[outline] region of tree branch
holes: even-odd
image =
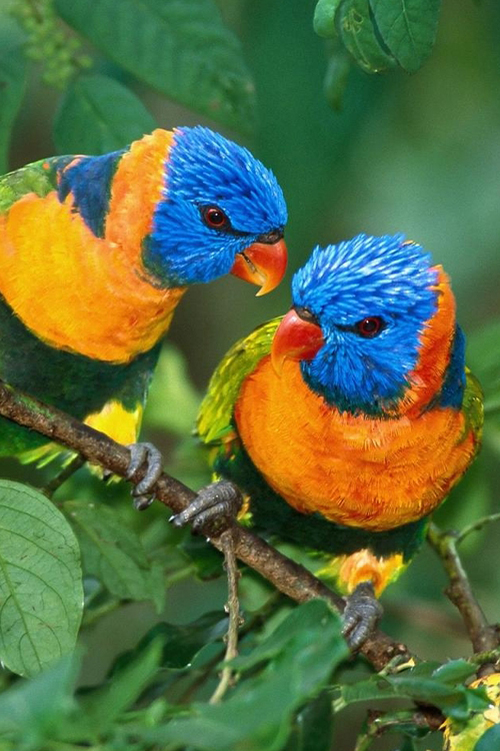
[[[89,427],[60,411],[16,390],[0,380],[0,415],[33,430],[78,453],[91,463],[97,464],[125,479],[130,457],[129,450],[106,435]],[[258,572],[284,594],[299,603],[315,598],[325,598],[336,610],[343,611],[345,601],[332,591],[305,568],[286,557],[250,531],[233,522],[230,526],[236,556],[243,562]],[[380,670],[397,656],[410,660],[411,654],[405,645],[394,641],[382,631],[376,631],[367,640],[360,651],[370,662],[376,670]],[[180,513],[196,497],[196,493],[164,472],[154,487],[155,498],[176,513]],[[212,536],[209,541],[218,549],[224,551],[220,536]],[[134,478],[134,483],[140,482],[145,471],[139,471]]]
[[[457,546],[459,535],[451,531],[442,532],[435,524],[431,524],[428,533],[428,540],[441,559],[450,581],[445,591],[450,600],[460,612],[475,653],[490,652],[498,647],[499,640],[495,628],[489,624],[474,594],[458,553]]]

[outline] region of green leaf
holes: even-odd
[[[218,705],[195,704],[193,717],[173,721],[169,724],[141,734],[145,740],[170,748],[180,745],[191,745],[199,751],[248,751],[253,748],[262,751],[280,751],[290,732],[294,712],[324,687],[332,672],[350,653],[341,634],[339,617],[329,609],[326,603],[318,600],[301,605],[280,625],[278,631],[286,633],[283,639],[280,634],[273,634],[257,648],[258,656],[245,659],[245,667],[257,664],[266,656],[273,656],[266,668],[260,673],[240,682],[237,687],[223,703]],[[140,727],[133,730],[141,733]]]
[[[255,648],[251,654],[235,658],[231,663],[239,670],[247,670],[264,661],[277,657],[289,644],[297,639],[302,639],[304,632],[308,630],[310,622],[316,617],[318,621],[317,626],[321,630],[326,626],[340,621],[338,615],[327,608],[323,600],[313,600],[293,610],[283,622],[259,646]],[[325,624],[321,623],[321,618],[325,618]]]
[[[312,701],[308,702],[305,707],[298,712],[296,716],[292,733],[287,745],[285,751],[330,751],[332,748],[333,721],[332,706],[329,694],[325,691]]]
[[[398,692],[390,688],[382,677],[375,675],[368,679],[354,683],[341,685],[335,687],[338,691],[338,710],[342,709],[346,706],[356,703],[381,699],[392,698],[398,697]]]
[[[124,526],[123,521],[116,512],[104,506],[76,501],[71,501],[64,504],[64,510],[75,523],[82,551],[82,559],[85,573],[92,575],[99,579],[112,594],[119,598],[139,601],[150,599],[154,600],[158,611],[162,610],[164,593],[164,588],[158,586],[156,572],[152,570],[139,538],[133,531]]]
[[[43,738],[53,736],[53,728],[60,724],[61,719],[76,707],[72,697],[73,688],[78,667],[77,661],[66,656],[56,665],[31,679],[20,681],[0,695],[0,734],[12,736],[33,744],[32,748],[40,748]]]
[[[223,24],[219,10],[213,0],[90,0],[56,0],[56,8],[66,22],[87,38],[114,61],[138,78],[169,97],[220,122],[248,131],[253,123],[255,106],[254,87],[243,58],[240,42]]]
[[[63,98],[54,123],[54,141],[59,153],[101,154],[120,149],[135,140],[152,131],[156,126],[156,122],[138,98],[128,89],[113,79],[102,75],[80,76],[70,85]]]
[[[385,48],[381,39],[377,34],[371,18],[369,0],[344,0],[338,12],[340,36],[345,46],[362,69],[369,73],[379,73],[393,68],[396,63],[389,51]]]
[[[313,22],[313,27],[315,31],[319,36],[327,38],[335,36],[336,32],[335,21],[335,15],[340,4],[341,0],[318,0],[314,13]]]
[[[441,0],[370,0],[370,4],[378,31],[385,43],[400,65],[407,71],[411,73],[416,72],[422,65],[432,50],[436,36]]]
[[[22,675],[34,675],[73,650],[82,614],[83,602],[79,548],[73,532],[63,515],[45,496],[31,488],[14,482],[0,481],[0,631],[0,658],[9,669]]]
[[[465,680],[477,671],[477,667],[464,659],[457,659],[448,661],[432,672],[432,677],[444,683],[457,683]]]
[[[350,704],[383,699],[406,698],[438,706],[446,715],[459,720],[467,719],[471,711],[483,711],[488,705],[484,690],[467,689],[460,683],[474,672],[474,667],[464,660],[454,660],[437,667],[435,662],[417,664],[415,668],[405,671],[400,674],[387,676],[374,675],[365,680],[337,687],[340,695],[339,699],[335,702],[337,711]]]
[[[124,669],[113,674],[113,679],[100,688],[92,692],[81,699],[81,709],[85,716],[85,719],[93,733],[101,733],[108,729],[123,712],[131,706],[157,671],[160,662],[161,652],[161,640],[155,640],[132,662]]]
[[[22,47],[25,40],[24,34],[14,20],[1,12],[0,17],[0,175],[8,170],[8,153],[12,129],[21,104],[26,82],[26,62]]]
[[[221,611],[213,611],[204,614],[196,620],[188,624],[178,625],[163,622],[156,625],[143,637],[135,649],[119,656],[114,665],[114,670],[119,669],[135,659],[153,642],[162,643],[161,667],[176,670],[187,667],[195,658],[198,653],[207,645],[220,640],[222,649],[222,639],[227,632],[228,621],[227,617],[221,617]]]
[[[485,732],[474,746],[473,751],[494,751],[500,748],[500,725],[496,724]]]
[[[471,711],[478,711],[486,709],[488,702],[485,691],[481,689],[466,689],[463,685],[451,686],[431,678],[414,677],[410,675],[393,677],[388,675],[386,679],[391,686],[397,690],[399,695],[419,701],[437,706],[448,716],[459,720],[466,719]]]

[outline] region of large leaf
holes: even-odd
[[[23,97],[26,78],[26,62],[22,48],[25,38],[23,33],[13,19],[0,12],[0,175],[8,170],[8,152],[13,125]]]
[[[98,0],[56,0],[56,7],[63,19],[92,42],[114,61],[140,79],[169,97],[214,119],[243,130],[249,130],[254,117],[254,87],[242,56],[241,46],[234,34],[223,25],[219,11],[213,0]]]
[[[396,62],[388,50],[384,48],[382,40],[377,34],[371,18],[369,0],[344,0],[338,12],[340,36],[344,44],[361,68],[370,74],[385,71],[395,66]]]
[[[402,67],[409,72],[414,72],[418,70],[429,55],[434,45],[437,29],[441,0],[370,0],[370,4],[375,20],[377,28],[386,45]]]
[[[254,749],[261,751],[280,751],[290,732],[294,712],[324,687],[335,667],[350,654],[340,632],[340,619],[322,600],[302,604],[278,627],[285,635],[271,635],[269,644],[263,642],[255,658],[241,659],[238,664],[249,668],[267,657],[273,656],[265,669],[260,673],[240,682],[229,698],[219,705],[195,705],[193,717],[177,720],[149,732],[134,727],[146,740],[168,748],[191,745],[198,750],[239,751]]]
[[[128,89],[114,79],[101,75],[80,76],[70,85],[63,98],[54,123],[54,142],[59,153],[101,154],[122,148],[134,140],[153,130],[156,126],[156,122],[138,98]]]
[[[76,530],[80,540],[85,573],[94,576],[102,582],[110,593],[121,599],[140,600],[153,599],[159,612],[163,606],[164,588],[160,572],[151,567],[138,536],[124,525],[122,521],[114,511],[101,505],[72,501],[64,504],[64,510],[76,524]]]
[[[70,526],[58,509],[42,494],[28,487],[14,482],[0,481],[0,658],[9,669],[22,675],[34,675],[71,651],[74,647],[83,609],[83,594],[78,543]]]

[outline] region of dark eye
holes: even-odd
[[[206,207],[202,207],[201,212],[204,221],[207,226],[214,229],[226,229],[230,227],[230,223],[226,214],[219,208],[215,206],[210,206]]]
[[[356,333],[365,338],[372,338],[378,335],[385,328],[385,322],[381,317],[371,316],[363,319],[354,325],[354,329]]]

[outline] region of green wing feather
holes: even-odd
[[[32,192],[42,197],[57,188],[57,169],[64,166],[72,160],[74,156],[61,156],[41,160],[25,166],[15,171],[0,176],[0,214],[6,212],[14,203],[25,195]]]
[[[272,340],[282,317],[278,317],[265,323],[256,329],[247,337],[238,341],[227,353],[215,371],[210,381],[207,394],[200,407],[197,423],[197,432],[203,443],[213,445],[223,443],[225,438],[234,433],[233,418],[233,412],[243,381],[256,367],[262,358],[270,353]]]
[[[463,398],[462,409],[466,419],[466,432],[472,431],[476,439],[477,451],[479,451],[484,417],[484,403],[483,392],[480,383],[466,366],[466,385]]]

